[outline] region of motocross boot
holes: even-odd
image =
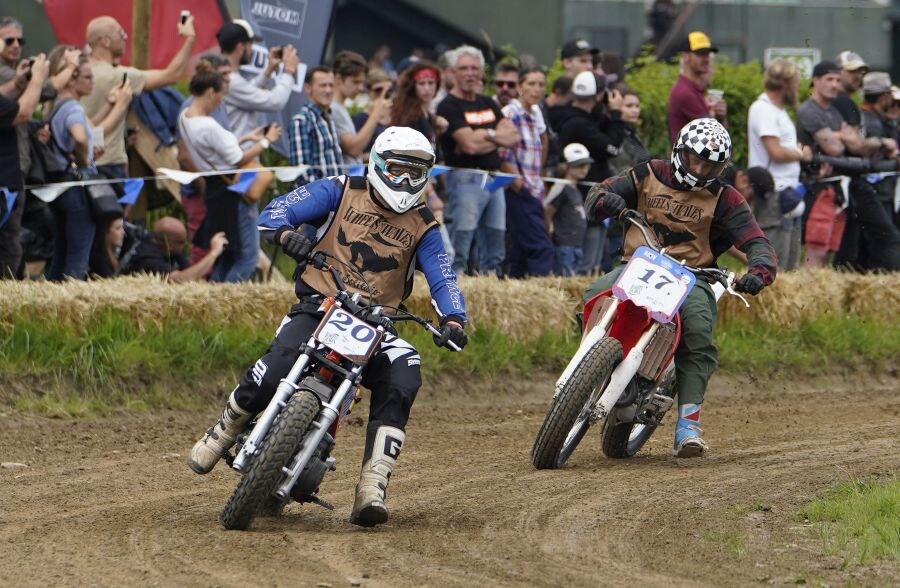
[[[379,421],[368,424],[366,447],[359,483],[356,488],[355,500],[350,519],[351,523],[364,527],[372,527],[387,522],[389,514],[385,502],[387,485],[405,438],[404,432],[398,428],[382,425]]]
[[[205,474],[210,472],[222,456],[232,447],[238,434],[242,432],[252,415],[238,406],[233,392],[228,401],[221,417],[192,448],[187,462],[189,467],[198,474]]]
[[[708,449],[708,445],[701,437],[702,431],[699,427],[700,405],[695,404],[678,405],[678,418],[676,426],[673,452],[676,457],[689,458],[702,456]]]

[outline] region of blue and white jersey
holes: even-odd
[[[464,297],[458,286],[451,262],[444,248],[438,227],[427,208],[421,205],[400,215],[382,206],[368,195],[364,197],[377,206],[378,214],[366,213],[348,205],[359,203],[368,184],[360,177],[350,178],[344,175],[322,179],[302,186],[272,200],[259,216],[258,226],[261,232],[273,232],[285,225],[295,229],[301,225],[311,225],[316,231],[314,243],[329,243],[333,246],[348,244],[342,238],[346,229],[347,235],[356,235],[348,249],[353,256],[346,260],[356,265],[355,249],[366,249],[368,258],[378,261],[393,261],[374,255],[374,251],[384,247],[386,240],[402,240],[399,217],[413,218],[405,215],[425,218],[425,225],[429,226],[415,245],[414,256],[408,275],[404,275],[402,266],[390,270],[390,281],[396,279],[406,283],[404,299],[411,287],[412,269],[417,269],[424,274],[430,289],[433,304],[442,323],[451,318],[464,324],[467,319]],[[342,208],[342,202],[348,193],[356,194]]]

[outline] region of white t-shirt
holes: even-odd
[[[210,116],[201,116],[187,117],[185,111],[179,115],[179,123],[181,135],[196,166],[199,171],[226,170],[234,168],[243,156],[243,152],[238,143],[237,138],[233,133],[225,129]]]
[[[776,190],[782,190],[786,188],[795,186],[799,183],[800,169],[800,162],[781,163],[772,161],[762,141],[762,137],[773,136],[777,138],[780,145],[788,149],[797,149],[797,139],[796,128],[785,110],[774,105],[764,91],[751,106],[748,113],[748,131],[749,167],[763,167],[769,170],[774,179]]]

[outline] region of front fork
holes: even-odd
[[[287,375],[280,382],[272,399],[260,417],[232,463],[232,468],[239,472],[243,473],[250,462],[257,452],[263,440],[267,434],[279,412],[284,408],[291,397],[298,388],[297,382],[311,359],[308,353],[302,353]],[[308,348],[315,346],[315,339],[311,337],[307,343]]]
[[[350,376],[345,378],[327,403],[323,403],[317,416],[310,426],[310,431],[303,439],[301,448],[288,467],[281,468],[286,477],[276,491],[276,495],[282,500],[287,498],[322,439],[326,433],[339,416],[343,403],[348,394],[353,390],[363,368],[361,365],[354,365],[350,372]]]

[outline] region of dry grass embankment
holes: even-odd
[[[99,313],[117,311],[129,316],[140,329],[185,321],[255,327],[270,325],[274,328],[295,299],[292,288],[286,284],[213,285],[204,283],[172,285],[150,277],[130,277],[115,280],[58,284],[39,282],[0,282],[0,325],[9,325],[16,319],[30,319],[49,325],[56,324],[79,328],[89,323]],[[746,310],[736,298],[727,296],[720,304],[720,323],[744,322],[789,327],[827,315],[842,316],[851,315],[874,320],[886,325],[900,321],[900,274],[878,275],[857,275],[824,270],[806,270],[780,275],[775,284],[755,298],[750,298],[751,308]],[[517,281],[467,277],[461,279],[460,286],[466,296],[471,329],[488,328],[498,331],[517,341],[533,340],[544,334],[569,329],[583,290],[590,278],[543,278]],[[427,284],[421,278],[407,303],[411,311],[424,316],[432,316]]]

